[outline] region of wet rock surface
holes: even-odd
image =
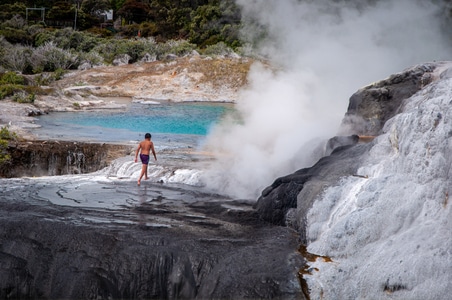
[[[1,184],[0,211],[0,298],[64,298],[68,299],[95,298],[101,299],[124,298],[282,298],[301,298],[297,272],[303,263],[300,255],[296,252],[298,241],[295,233],[289,228],[270,226],[260,221],[250,202],[230,199],[193,189],[182,188],[177,186],[143,183],[141,187],[130,181],[97,181],[83,175],[69,183],[62,175],[57,181],[45,177],[33,179],[3,179]]]

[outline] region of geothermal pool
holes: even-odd
[[[133,102],[128,104],[126,110],[110,110],[75,112],[56,112],[46,115],[40,116],[36,123],[42,127],[33,131],[38,137],[43,139],[78,140],[104,142],[123,142],[141,140],[146,132],[153,134],[153,140],[163,143],[197,145],[209,131],[212,126],[220,121],[225,116],[234,112],[233,104],[227,103],[186,103],[154,102],[150,104]]]

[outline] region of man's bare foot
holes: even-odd
[[[145,177],[144,180],[148,180],[149,178],[150,177]]]
[[[140,183],[141,183],[139,179],[137,182],[138,187],[139,185],[140,187]]]

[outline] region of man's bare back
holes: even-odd
[[[144,141],[140,142],[139,147],[141,150],[141,154],[149,155],[152,147],[153,150],[153,142],[149,140],[142,140]]]

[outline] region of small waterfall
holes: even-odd
[[[127,155],[130,151],[130,147],[126,145],[100,144],[93,143],[54,141],[25,141],[10,145],[8,150],[11,154],[12,162],[11,167],[1,173],[0,177],[49,176],[71,174],[78,174],[94,172],[106,167],[115,158]]]
[[[49,156],[48,161],[48,175],[51,176],[57,175],[57,172],[59,164],[59,156],[54,154],[53,154]]]
[[[67,154],[66,161],[66,166],[67,174],[82,174],[85,166],[85,155],[81,150],[75,151],[74,151],[69,150]]]

